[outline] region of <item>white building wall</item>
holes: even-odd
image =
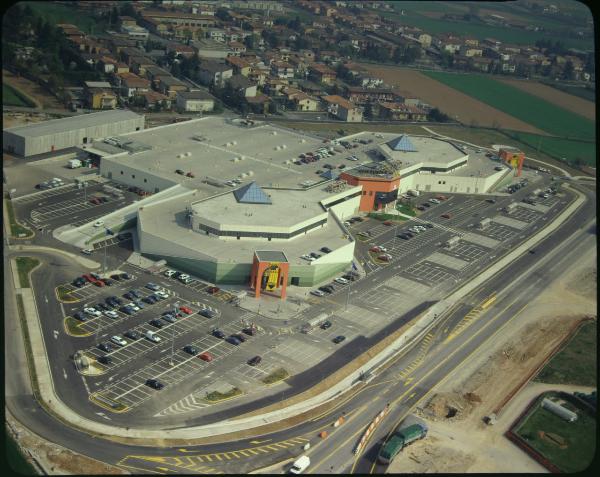
[[[104,177],[108,178],[117,182],[126,184],[132,186],[136,186],[146,191],[155,193],[157,188],[159,192],[178,184],[177,181],[164,178],[154,175],[152,173],[141,170],[113,161],[109,158],[103,158],[100,162],[100,174]]]
[[[310,262],[310,266],[318,266],[323,264],[340,263],[350,263],[354,257],[354,253],[355,243],[356,242],[352,241],[339,248],[335,249],[331,252],[327,254],[323,254],[320,258],[314,261]]]
[[[403,193],[410,189],[414,189],[423,192],[470,193],[483,193],[489,190],[503,175],[505,171],[500,171],[487,177],[477,177],[457,176],[450,174],[445,174],[417,173],[400,180],[400,192]]]

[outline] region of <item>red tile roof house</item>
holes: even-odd
[[[352,103],[338,95],[331,95],[327,96],[323,96],[322,99],[325,103],[327,107],[327,111],[342,120],[348,122],[362,122],[362,111]]]

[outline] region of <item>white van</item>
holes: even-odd
[[[144,336],[149,340],[155,343],[157,343],[161,341],[161,338],[158,336],[153,332],[149,330],[145,332]]]
[[[290,469],[290,473],[295,474],[300,474],[302,473],[309,467],[310,463],[310,458],[307,456],[302,456],[295,461]]]

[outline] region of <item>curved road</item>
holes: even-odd
[[[144,471],[156,473],[177,472],[184,473],[245,472],[299,455],[302,451],[303,441],[299,439],[292,445],[274,444],[296,438],[307,438],[313,448],[308,451],[313,463],[309,471],[326,473],[359,472],[382,472],[382,468],[374,466],[375,457],[383,440],[399,421],[439,382],[504,325],[519,315],[533,296],[543,289],[549,277],[566,267],[572,255],[595,246],[595,192],[586,188],[587,202],[557,230],[536,247],[536,253],[523,255],[506,269],[471,294],[470,303],[478,304],[494,290],[498,297],[495,303],[451,341],[444,342],[454,327],[474,305],[459,306],[422,341],[396,360],[394,364],[335,410],[311,421],[301,423],[289,429],[264,436],[243,439],[237,442],[190,447],[156,447],[132,446],[99,439],[64,426],[43,410],[33,398],[28,378],[20,329],[15,320],[5,320],[6,362],[12,364],[5,375],[6,406],[13,416],[24,425],[47,440],[105,462],[118,463],[135,472]],[[390,412],[384,422],[371,437],[364,450],[355,461],[351,451],[370,421],[387,403],[391,403]],[[9,278],[5,283],[5,317],[16,317],[16,304],[12,283]],[[66,259],[46,253],[19,252],[19,255],[34,255],[56,266],[69,266]],[[247,455],[231,461],[213,456],[217,454],[237,451]],[[4,272],[6,277],[11,277],[9,258],[17,253],[4,250]],[[317,433],[323,430],[330,432],[325,445],[320,445]],[[240,449],[254,449],[270,445],[274,448],[269,451],[241,452]],[[347,421],[336,429],[330,425],[342,414]],[[522,283],[514,287],[515,277]],[[509,289],[504,290],[506,283],[513,283]],[[275,471],[284,469],[274,466]]]

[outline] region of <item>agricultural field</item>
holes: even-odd
[[[588,100],[569,94],[551,86],[543,84],[539,82],[519,79],[499,79],[499,81],[519,89],[525,92],[538,97],[557,106],[578,114],[594,122],[596,117],[595,104],[595,100]],[[583,88],[576,88],[581,90],[588,91]]]
[[[426,74],[415,70],[401,68],[393,66],[382,66],[362,63],[365,69],[379,77],[386,83],[392,86],[400,94],[406,97],[417,97],[429,104],[438,108],[455,119],[466,125],[509,129],[537,134],[545,134],[542,130],[527,122],[477,99],[468,92],[462,92],[430,77]]]
[[[579,115],[566,110],[512,86],[482,75],[468,74],[458,74],[430,71],[423,73],[431,78],[477,99],[493,107],[551,134],[563,137],[587,140],[595,140],[595,123]]]
[[[2,98],[3,105],[11,106],[28,107],[35,107],[35,104],[34,104],[16,90],[10,86],[3,83],[2,88]]]
[[[548,82],[543,81],[543,84],[553,88],[583,99],[595,103],[596,99],[595,89],[593,84],[583,87],[561,83],[548,81]]]
[[[528,146],[535,151],[531,156],[538,157],[538,151],[559,160],[565,161],[574,165],[581,164],[585,164],[592,167],[596,167],[596,143],[591,141],[580,141],[572,140],[556,137],[543,136],[519,132],[510,132],[509,136]]]
[[[538,452],[559,468],[562,472],[567,473],[582,471],[591,464],[595,453],[596,420],[592,415],[580,409],[575,409],[571,403],[562,404],[566,407],[577,412],[578,417],[576,421],[569,423],[547,410],[540,407],[542,397],[540,397],[529,413],[514,430],[517,435]],[[553,393],[546,393],[544,397],[550,397]]]
[[[597,350],[597,325],[596,321],[585,323],[563,349],[558,352],[546,365],[535,378],[535,381],[554,384],[567,384],[591,386],[596,386]]]

